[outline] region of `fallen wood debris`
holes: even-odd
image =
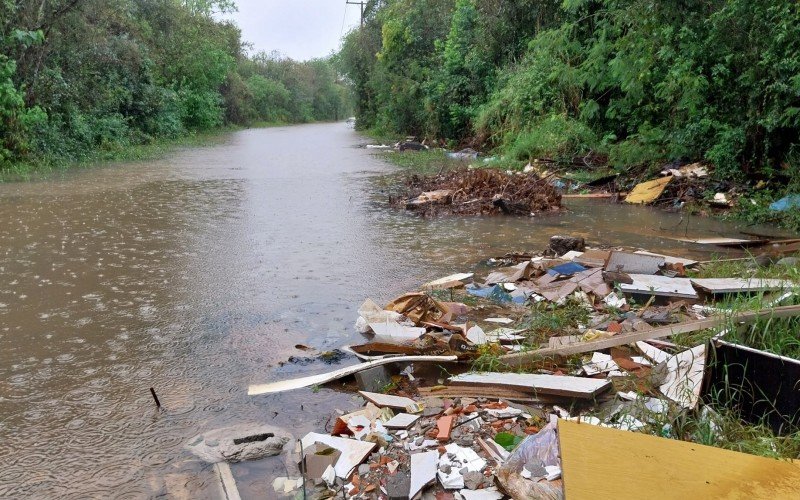
[[[494,169],[458,169],[427,177],[413,175],[406,182],[407,195],[396,201],[396,204],[426,216],[447,213],[465,215],[494,215],[499,214],[528,216],[537,213],[561,210],[561,194],[550,184],[549,179],[543,179],[534,174],[510,174]]]

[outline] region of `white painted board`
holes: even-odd
[[[490,372],[486,373],[467,373],[448,378],[453,385],[489,385],[499,387],[506,387],[529,392],[580,398],[590,398],[611,387],[611,382],[606,379],[596,379],[580,377],[511,373],[499,373]]]
[[[680,298],[697,299],[698,295],[688,278],[672,278],[664,276],[652,275],[630,274],[633,284],[619,283],[620,289],[626,293],[642,294]]]
[[[413,362],[455,362],[458,360],[457,356],[422,356],[398,356],[371,361],[344,368],[331,372],[294,379],[262,384],[256,384],[248,386],[248,395],[255,395],[280,392],[323,384],[342,378],[373,367],[390,363]]]

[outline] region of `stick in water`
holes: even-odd
[[[157,395],[153,387],[152,388],[151,386],[150,391],[157,407],[158,408],[160,409],[161,408],[161,404]]]

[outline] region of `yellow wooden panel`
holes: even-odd
[[[558,426],[565,497],[567,500],[608,498],[616,500],[669,499],[689,500],[694,499],[800,499],[800,463],[760,457],[702,445],[631,432],[560,420]]]
[[[625,202],[636,204],[645,204],[654,202],[662,193],[672,179],[672,175],[637,184],[625,199]]]

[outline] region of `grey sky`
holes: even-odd
[[[276,50],[296,60],[305,60],[317,57],[324,57],[339,48],[341,35],[359,23],[359,5],[346,5],[345,0],[237,0],[238,12],[225,16],[235,21],[242,31],[243,40],[252,43],[254,51],[268,51]]]

